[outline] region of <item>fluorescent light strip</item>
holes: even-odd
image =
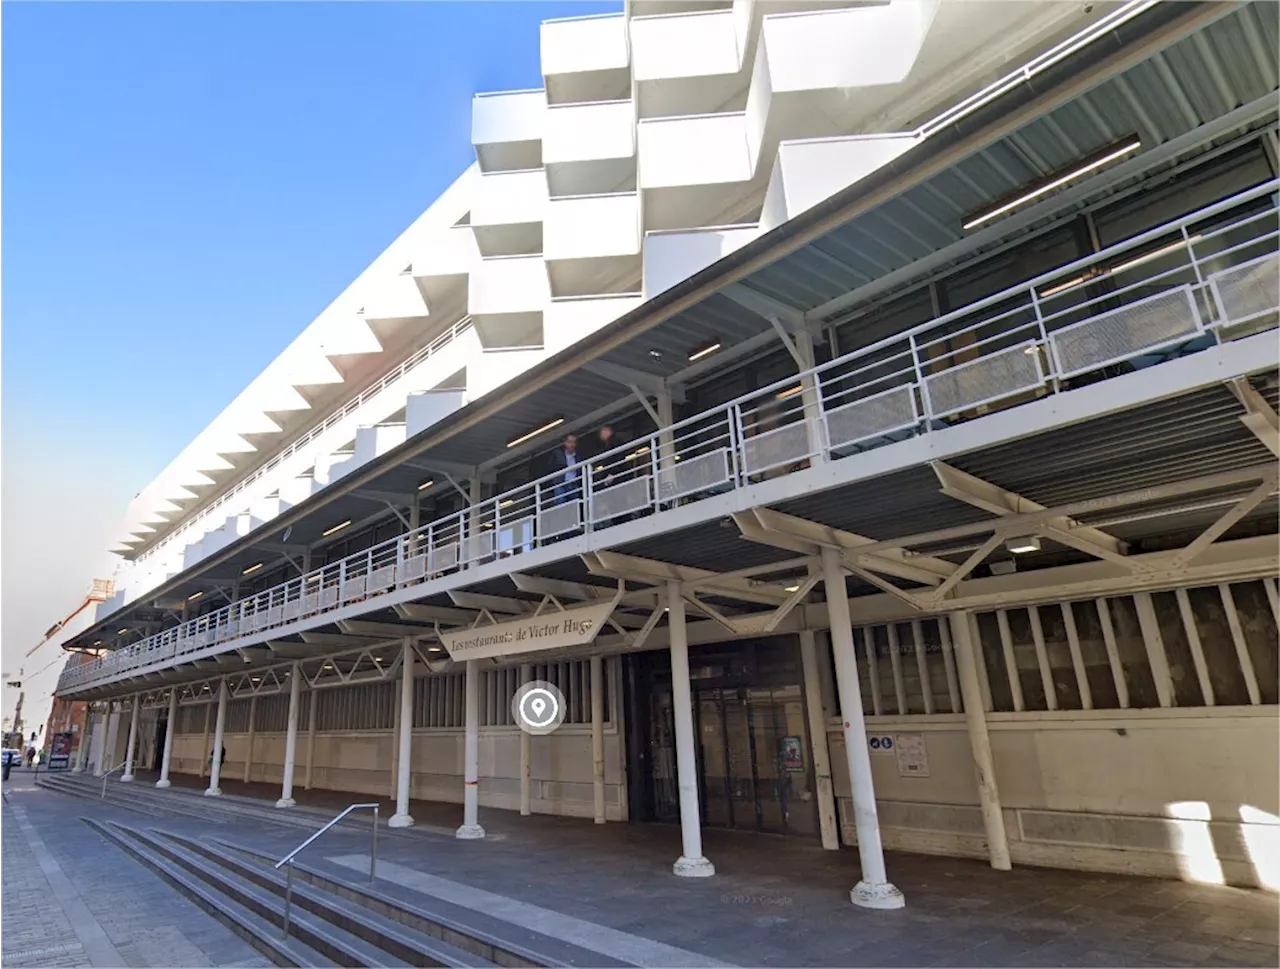
[[[249,575],[263,568],[264,564],[265,563],[259,562],[243,570],[241,575]]]
[[[434,483],[434,479],[428,479],[418,486],[417,490],[422,491],[427,489],[431,487]]]
[[[322,537],[326,537],[335,533],[351,525],[353,521],[349,520],[346,520],[322,532]]]
[[[964,224],[962,228],[967,231],[1038,198],[1045,194],[1134,151],[1141,148],[1141,141],[1136,139],[1110,153],[1069,172],[1040,187],[977,217]]]
[[[1163,256],[1200,241],[1202,237],[1197,235],[1185,240],[1179,240],[1158,249],[1136,257],[1113,267],[1107,271],[1111,274],[1117,274]]]
[[[716,342],[691,353],[688,357],[689,362],[693,362],[698,360],[715,352],[721,348],[721,343]]]
[[[1093,274],[1086,273],[1040,292],[1040,298],[1047,298],[1077,287],[1091,281],[1105,278],[1109,276],[1121,273],[1201,241],[1203,236],[1197,235],[1184,240],[1180,240],[1112,267],[1104,268]]]
[[[784,400],[801,393],[803,389],[803,385],[798,385],[778,393],[775,395],[777,400]]]
[[[200,598],[205,594],[204,591],[200,591],[192,595],[187,598],[187,601],[194,601]]]
[[[554,420],[509,442],[505,447],[512,448],[533,438],[564,423],[564,418],[562,417]]]

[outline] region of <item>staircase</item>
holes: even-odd
[[[316,874],[315,881],[294,879],[289,935],[282,934],[287,878],[264,857],[243,852],[225,844],[116,822],[85,819],[90,826],[137,859],[280,965],[386,967],[399,966],[470,967],[551,965],[532,954],[461,930],[372,891],[361,892]],[[393,911],[398,918],[374,910]]]
[[[265,801],[225,795],[215,798],[204,797],[202,791],[175,787],[160,790],[147,783],[123,784],[116,778],[109,779],[103,796],[102,779],[85,773],[50,773],[36,778],[36,786],[158,818],[177,817],[233,824],[270,824],[278,827],[311,831],[327,821],[333,813],[297,806],[281,811]],[[367,818],[354,818],[342,824],[344,828],[368,830],[369,822]],[[397,831],[385,831],[394,836],[402,833]]]
[[[295,808],[284,811],[248,798],[204,798],[199,792],[179,789],[157,790],[149,785],[109,783],[103,799],[101,779],[82,774],[51,774],[37,779],[38,786],[113,808],[82,820],[278,965],[304,967],[350,966],[355,967],[623,966],[629,963],[431,896],[422,895],[319,864],[294,862],[291,887],[286,869],[275,870],[276,857],[251,846],[231,841],[242,830],[260,830],[263,823],[292,828],[300,841],[332,819],[332,813]],[[368,833],[369,818],[352,816],[341,828]],[[175,820],[216,823],[217,828],[190,834],[191,824],[173,825]],[[286,892],[291,898],[288,935],[283,931]],[[379,838],[409,834],[380,828]],[[140,818],[136,821],[118,820],[122,810]],[[426,847],[430,840],[421,833],[414,838]]]

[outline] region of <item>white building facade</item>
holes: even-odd
[[[856,904],[900,906],[883,847],[988,858],[991,863],[1083,867],[1280,888],[1277,763],[1276,349],[1278,244],[1274,29],[1263,6],[966,2],[668,4],[635,0],[622,15],[547,22],[541,30],[543,89],[476,96],[472,109],[476,162],[133,502],[122,530],[117,594],[69,645],[106,652],[61,677],[59,695],[93,700],[121,758],[170,773],[282,784],[281,807],[307,786],[392,796],[398,824],[411,824],[410,797],[461,803],[459,837],[483,837],[480,808],[680,823],[684,839],[675,874],[713,875],[699,836],[705,823],[789,834],[859,849]],[[593,617],[590,636],[464,658],[460,631],[499,638],[576,611]],[[531,678],[556,683],[568,703],[566,724],[547,738],[521,734],[510,699]],[[621,439],[568,479],[538,460],[566,430],[587,435],[608,421]]]

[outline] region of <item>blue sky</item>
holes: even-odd
[[[470,101],[474,92],[540,86],[538,23],[544,19],[622,9],[620,3],[11,3],[5,5],[2,58],[2,288],[3,632],[5,669],[72,605],[104,561],[101,553],[128,501],[471,162]]]

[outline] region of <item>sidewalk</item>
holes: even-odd
[[[742,966],[1277,966],[1277,898],[1262,892],[1126,876],[1023,867],[1000,873],[981,861],[888,852],[888,874],[908,898],[902,912],[871,912],[850,904],[849,891],[860,877],[856,851],[826,852],[813,840],[704,829],[704,851],[717,868],[713,879],[680,879],[670,873],[680,849],[679,827],[659,824],[594,824],[587,820],[482,809],[479,817],[489,836],[482,841],[457,841],[452,835],[462,816],[462,805],[412,801],[417,837],[379,839],[380,888],[411,900],[415,892],[501,904],[536,915],[569,942],[584,922]],[[361,830],[335,830],[309,849],[304,860],[350,877],[353,870],[368,870],[369,837]],[[299,843],[297,832],[240,826],[223,837],[280,855]],[[299,804],[334,813],[354,800],[388,800],[340,791],[296,791]],[[226,780],[221,785],[227,799],[251,796],[273,804],[279,787]],[[208,782],[175,774],[174,786],[197,788]]]
[[[0,827],[4,834],[0,852],[0,963],[5,967],[239,967],[263,969],[272,965],[258,952],[113,845],[106,843],[80,820],[81,816],[138,818],[34,787],[35,773],[15,770],[3,788]]]

